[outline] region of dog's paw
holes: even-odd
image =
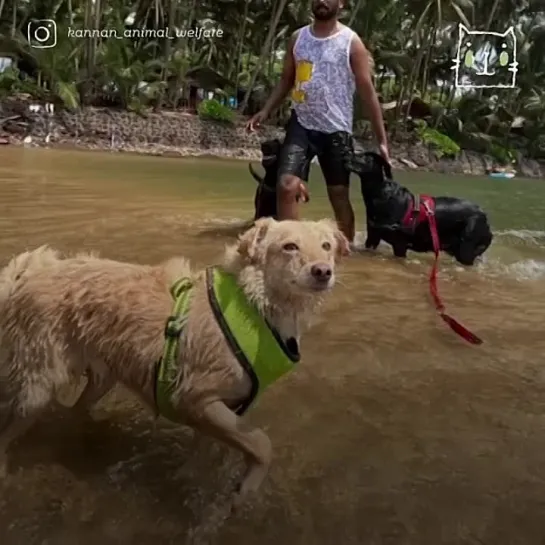
[[[232,497],[231,501],[230,512],[231,516],[236,516],[240,515],[243,511],[247,509],[252,505],[250,500],[256,496],[256,493],[252,491],[245,494],[235,493]]]
[[[230,509],[231,515],[238,515],[244,510],[250,507],[253,502],[258,496],[258,491],[252,487],[247,486],[245,487],[243,483],[239,483],[236,487],[231,497],[231,505]]]
[[[241,495],[242,483],[238,483],[235,488],[231,496],[231,504],[230,511],[232,516],[236,515],[240,512],[241,508],[244,503],[244,499]]]

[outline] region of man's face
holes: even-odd
[[[312,5],[312,12],[315,19],[319,21],[328,21],[337,17],[342,7],[342,3],[341,0],[313,0]]]

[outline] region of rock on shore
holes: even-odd
[[[27,145],[59,147],[72,147],[97,150],[119,151],[168,156],[211,156],[252,160],[260,160],[259,143],[266,138],[283,137],[283,131],[277,127],[265,126],[257,133],[247,133],[242,120],[234,125],[202,120],[198,116],[182,112],[165,111],[148,113],[143,116],[129,111],[88,107],[73,113],[63,110],[48,112],[42,105],[34,104],[28,98],[5,99],[0,105],[0,143],[19,145],[26,141]],[[420,143],[404,143],[392,142],[391,147],[393,168],[402,170],[417,169],[448,173],[484,175],[487,168],[494,166],[495,162],[492,157],[468,151],[462,151],[456,159],[438,158],[433,150]],[[521,176],[535,178],[545,177],[545,165],[529,159],[521,159],[516,167]],[[370,143],[362,142],[363,147],[368,147]]]

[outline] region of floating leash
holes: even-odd
[[[425,198],[422,201],[428,219],[435,257],[433,266],[429,278],[430,288],[430,292],[435,304],[436,309],[441,317],[452,330],[468,342],[472,344],[479,345],[483,343],[483,340],[474,334],[454,318],[449,315],[445,312],[445,307],[440,298],[438,291],[437,281],[438,265],[440,249],[440,245],[435,214]]]

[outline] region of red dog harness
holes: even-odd
[[[429,227],[432,240],[435,257],[434,263],[429,278],[430,292],[435,304],[436,309],[440,316],[451,328],[455,332],[467,341],[473,344],[480,345],[484,341],[471,332],[456,320],[445,312],[445,307],[440,298],[437,285],[437,278],[439,254],[441,247],[437,227],[435,213],[435,202],[434,198],[426,195],[415,195],[412,202],[403,219],[403,227],[410,230],[413,234],[417,226],[422,223],[427,221]]]
[[[429,221],[428,209],[433,215],[435,210],[435,202],[434,198],[426,195],[415,195],[412,202],[407,211],[403,219],[403,226],[413,231],[421,223],[425,221]]]

